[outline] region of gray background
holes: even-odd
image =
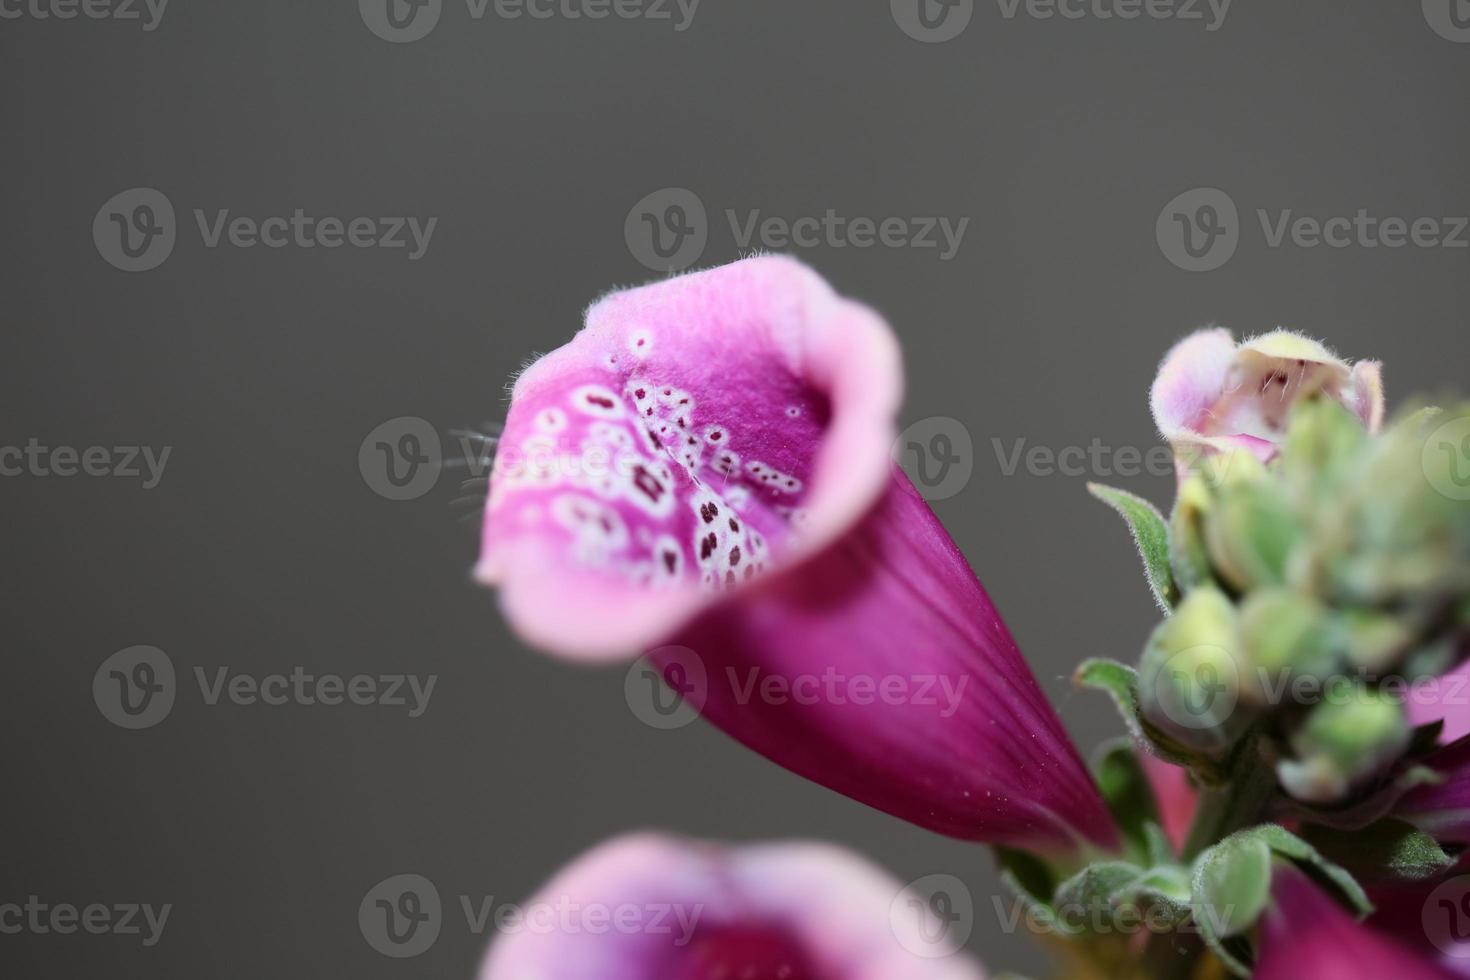
[[[453,479],[407,503],[375,495],[357,470],[359,442],[386,418],[420,415],[441,431],[502,416],[505,381],[530,354],[562,343],[599,292],[650,277],[624,243],[624,217],[642,196],[669,185],[694,189],[714,220],[704,266],[738,257],[721,212],[971,217],[961,253],[943,263],[934,250],[813,247],[797,254],[889,316],[908,354],[907,422],[938,414],[961,419],[975,438],[974,480],[936,509],[985,581],[1067,723],[1086,745],[1120,729],[1100,697],[1072,693],[1065,676],[1086,655],[1134,657],[1155,616],[1122,527],[1069,476],[1003,475],[992,444],[1153,446],[1145,390],[1163,349],[1186,330],[1214,320],[1247,334],[1285,323],[1326,338],[1348,357],[1381,356],[1391,395],[1464,388],[1469,250],[1266,247],[1254,211],[1413,217],[1470,215],[1464,107],[1470,48],[1433,33],[1417,1],[1238,2],[1215,33],[1200,22],[1007,19],[983,1],[962,36],[934,46],[905,37],[884,2],[705,2],[683,34],[666,22],[474,19],[454,0],[428,38],[397,46],[372,35],[352,3],[173,1],[156,32],[115,21],[0,20],[5,232],[0,238],[1,444],[174,446],[162,484],[103,478],[3,478],[6,657],[0,693],[6,802],[0,901],[173,903],[159,946],[120,936],[0,936],[0,962],[33,976],[470,977],[484,947],[452,909],[436,946],[415,960],[385,959],[358,934],[357,904],[371,885],[394,873],[425,874],[443,894],[522,899],[567,859],[615,832],[650,826],[717,838],[824,837],[858,847],[905,879],[946,871],[969,881],[982,914],[972,943],[992,967],[1041,968],[1027,936],[1003,936],[989,905],[996,883],[986,851],[941,839],[805,783],[702,726],[655,732],[627,709],[622,669],[574,670],[522,648],[469,577],[476,525],[458,522]],[[194,666],[269,674],[299,665],[318,673],[434,672],[440,684],[423,718],[390,708],[205,706],[191,677]],[[204,248],[191,209],[266,216],[298,207],[318,216],[413,215],[440,219],[429,251]],[[89,693],[104,658],[135,643],[166,649],[182,676],[178,704],[160,726],[126,732],[102,718]],[[89,229],[104,200],[139,185],[162,190],[180,212],[179,244],[159,269],[126,275],[100,258]],[[1212,273],[1176,269],[1154,239],[1161,207],[1201,185],[1227,190],[1246,224],[1235,257]],[[1168,478],[1114,480],[1167,504]]]

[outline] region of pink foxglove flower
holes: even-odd
[[[980,967],[954,947],[948,926],[921,897],[910,895],[885,873],[844,850],[821,844],[776,844],[729,848],[649,835],[621,838],[598,847],[569,866],[523,907],[523,913],[492,946],[480,980],[921,980],[984,980]]]
[[[768,758],[840,792],[943,834],[1051,851],[1071,850],[1084,840],[1111,849],[1118,835],[1095,785],[985,592],[936,517],[889,458],[902,386],[899,349],[885,323],[871,310],[836,295],[819,276],[789,258],[760,257],[610,295],[594,305],[574,340],[533,363],[516,382],[492,480],[478,576],[500,588],[505,614],[522,638],[561,656],[597,662],[677,643],[688,649],[652,658],[713,723]]]
[[[1429,958],[1387,936],[1361,924],[1301,872],[1283,866],[1275,876],[1272,889],[1273,904],[1262,919],[1257,963],[1252,980],[1302,980],[1306,978],[1366,977],[1399,980],[1443,980],[1453,976]]]
[[[1446,673],[1414,687],[1406,706],[1411,724],[1422,725],[1441,720],[1445,723],[1440,742],[1453,742],[1470,734],[1470,660],[1466,660]]]
[[[1396,804],[1394,815],[1415,825],[1440,840],[1470,844],[1470,737],[1464,737],[1440,748],[1425,761],[1425,765],[1436,773],[1442,781],[1435,784],[1421,786],[1411,791]]]
[[[1160,432],[1175,448],[1185,465],[1203,455],[1235,448],[1245,448],[1267,462],[1276,455],[1292,406],[1300,399],[1318,393],[1329,395],[1354,412],[1369,430],[1376,432],[1383,420],[1384,404],[1380,362],[1365,361],[1349,366],[1320,343],[1282,329],[1237,344],[1228,330],[1217,328],[1197,331],[1175,345],[1164,358],[1151,390],[1151,409]]]

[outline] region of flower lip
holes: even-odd
[[[823,843],[785,842],[727,846],[641,832],[605,842],[565,867],[527,905],[526,922],[551,922],[551,928],[527,928],[502,936],[490,949],[480,980],[560,980],[571,977],[625,978],[666,977],[693,980],[748,976],[790,976],[815,980],[982,980],[982,970],[963,953],[933,938],[947,927],[922,908],[912,909],[904,902],[907,892],[885,872],[849,851]],[[658,915],[658,928],[609,928],[595,934],[581,927],[581,912],[602,907],[623,912],[625,923],[641,923],[640,914]],[[803,973],[754,973],[774,960]],[[553,919],[539,910],[570,909]]]
[[[569,343],[534,362],[517,380],[494,468],[477,579],[500,588],[506,616],[523,639],[562,655],[582,659],[617,659],[659,641],[722,597],[786,573],[851,529],[884,492],[902,387],[901,357],[890,329],[871,309],[837,295],[818,275],[789,257],[762,256],[608,295],[588,309],[585,327]]]

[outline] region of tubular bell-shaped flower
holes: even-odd
[[[866,803],[947,835],[1052,851],[1116,844],[1116,830],[1091,778],[980,584],[938,521],[889,457],[902,385],[898,345],[876,313],[836,295],[818,275],[789,258],[761,257],[611,295],[591,307],[585,328],[570,343],[537,361],[517,380],[492,479],[479,576],[500,588],[507,618],[524,639],[559,655],[585,660],[614,660],[644,649],[681,643],[690,652],[654,654],[654,661],[685,676],[692,655],[704,680],[692,699],[713,723],[775,762]]]
[[[1248,449],[1265,463],[1276,455],[1292,407],[1301,399],[1321,392],[1351,409],[1371,432],[1382,424],[1384,405],[1380,364],[1369,360],[1349,366],[1320,343],[1283,329],[1237,344],[1228,330],[1218,328],[1196,331],[1173,347],[1162,362],[1151,391],[1151,408],[1160,433],[1174,446],[1186,469],[1202,455],[1235,448]]]
[[[492,946],[480,980],[812,980],[984,980],[981,968],[956,948],[930,906],[867,861],[834,846],[802,843],[768,844],[732,848],[640,834],[607,842],[568,866],[525,905],[525,919]]]

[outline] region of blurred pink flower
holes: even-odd
[[[568,658],[601,662],[672,643],[690,648],[705,682],[692,698],[709,720],[761,754],[846,795],[944,834],[1044,850],[1072,850],[1083,840],[1111,849],[1118,835],[1093,781],[991,602],[953,541],[890,457],[902,387],[899,346],[874,311],[838,296],[818,275],[789,258],[761,257],[612,294],[589,309],[586,326],[570,343],[534,362],[516,382],[492,478],[478,577],[500,588],[507,620],[526,641]],[[654,656],[661,669],[688,675],[688,654]],[[841,684],[842,697],[830,696],[829,677]],[[819,684],[819,697],[792,696]],[[787,695],[770,696],[772,678]]]
[[[1370,430],[1376,431],[1383,421],[1384,403],[1380,362],[1364,361],[1350,366],[1317,341],[1282,329],[1237,344],[1228,330],[1215,328],[1197,331],[1175,345],[1164,358],[1151,390],[1151,407],[1158,428],[1187,466],[1203,454],[1243,447],[1268,462],[1277,451],[1291,407],[1301,398],[1322,392],[1354,412]]]
[[[1433,960],[1360,923],[1300,871],[1285,865],[1278,868],[1272,885],[1272,904],[1262,919],[1254,980],[1303,980],[1307,978],[1374,978],[1378,980],[1438,980],[1453,976]]]
[[[1145,748],[1139,747],[1138,757],[1155,799],[1162,829],[1176,850],[1182,852],[1198,806],[1198,793],[1185,768],[1160,759]]]
[[[1452,742],[1470,734],[1470,659],[1466,659],[1444,674],[1415,686],[1412,690],[1407,705],[1408,717],[1412,725],[1422,725],[1442,720],[1445,725],[1440,737],[1442,743]]]
[[[830,845],[797,843],[725,847],[643,834],[609,841],[573,862],[523,906],[524,914],[492,944],[480,980],[921,980],[984,980],[981,968],[956,947],[928,903],[908,895],[898,882],[857,856]]]

